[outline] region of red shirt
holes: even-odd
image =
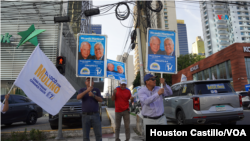
[[[129,100],[131,96],[131,94],[130,90],[126,88],[126,89],[123,90],[119,87],[116,88],[117,91],[115,95],[115,112],[122,112],[128,109],[129,109]]]

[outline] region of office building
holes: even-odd
[[[225,48],[234,43],[245,43],[250,42],[250,22],[249,18],[250,8],[250,2],[235,2],[229,1],[225,3],[224,2],[216,1],[203,1],[201,2],[200,3],[200,7],[202,24],[205,49],[205,53],[206,57],[207,57]]]
[[[188,45],[187,32],[186,27],[186,23],[185,25],[184,20],[177,20],[178,35],[179,45],[179,49],[180,55],[184,55],[189,54]]]
[[[195,54],[205,56],[205,53],[204,42],[200,36],[199,36],[195,38],[197,39],[196,40],[192,45],[192,54]]]

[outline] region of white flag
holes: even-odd
[[[187,81],[187,78],[183,73],[181,77],[181,82]]]
[[[213,72],[212,74],[212,80],[216,80],[216,77],[215,79]]]
[[[72,96],[76,91],[63,75],[60,74],[54,65],[41,50],[38,45],[35,49],[22,69],[19,75],[15,81],[14,84],[22,89],[29,98],[34,102],[40,106],[46,111],[52,115],[56,115],[60,110]]]

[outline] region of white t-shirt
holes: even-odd
[[[1,111],[4,115],[5,112],[2,112],[4,107],[4,105],[5,104],[1,103]]]

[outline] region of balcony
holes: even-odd
[[[209,39],[208,37],[207,41],[211,41],[210,37]]]
[[[223,35],[224,34],[228,34],[228,32],[224,30],[223,31],[219,31],[218,33]]]
[[[215,10],[215,14],[224,14],[226,12],[223,10]]]
[[[205,36],[210,36],[210,33],[209,33]]]
[[[209,28],[207,28],[206,31],[209,31]]]
[[[225,7],[218,5],[213,8],[217,9],[225,9],[223,8]]]
[[[207,28],[209,25],[208,23],[205,24]]]
[[[229,40],[229,37],[225,36],[220,36],[219,39],[222,40]]]
[[[208,47],[211,46],[211,43],[208,43]]]
[[[223,25],[220,25],[216,28],[221,29],[227,29],[227,26]]]
[[[205,13],[204,16],[205,17],[209,14]]]
[[[220,45],[228,45],[231,44],[227,41],[222,41],[221,40]]]
[[[203,4],[203,8],[206,7],[206,4]]]
[[[217,24],[226,24],[228,23],[224,20],[219,20],[218,19]]]

